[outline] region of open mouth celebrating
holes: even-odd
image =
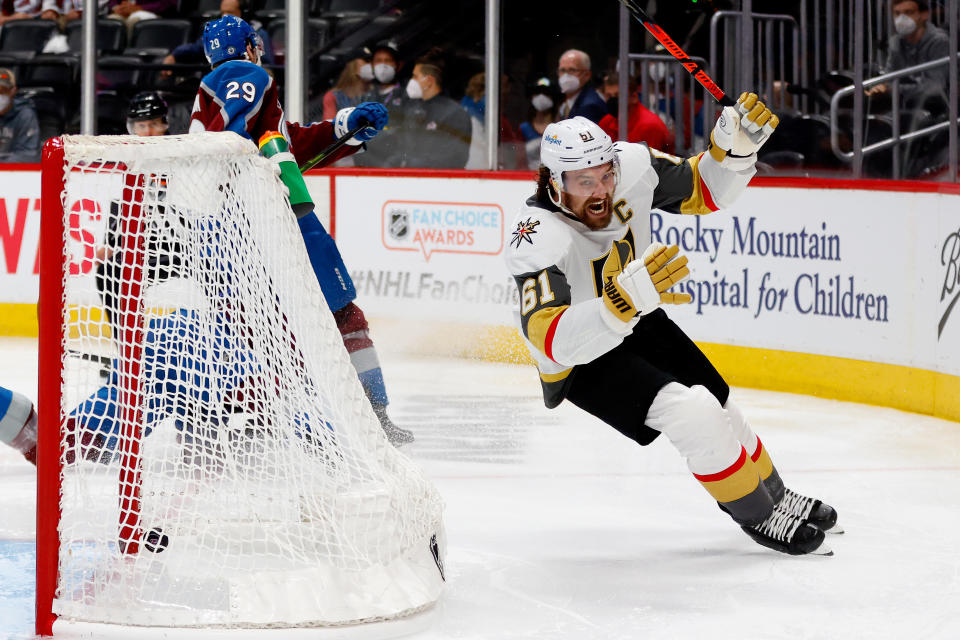
[[[585,203],[584,210],[588,217],[595,219],[602,219],[609,215],[609,198],[604,198],[602,199],[594,199],[590,200]]]

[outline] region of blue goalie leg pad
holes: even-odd
[[[317,218],[315,212],[311,213],[297,220],[315,274],[328,305],[332,312],[344,307],[356,298],[356,290],[338,249],[334,241]]]

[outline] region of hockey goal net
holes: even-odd
[[[252,143],[229,132],[149,138],[64,136],[44,148],[40,321],[40,474],[38,482],[38,633],[50,633],[54,619],[160,627],[280,627],[335,625],[394,618],[421,610],[437,600],[443,580],[442,503],[434,487],[408,458],[389,445],[364,394],[312,270],[280,180]]]

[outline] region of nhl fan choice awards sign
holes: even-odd
[[[336,177],[336,239],[357,289],[360,304],[370,316],[398,317],[429,322],[466,322],[487,325],[510,325],[514,308],[519,302],[516,286],[503,265],[502,256],[514,211],[533,186],[533,180],[522,180],[374,177],[346,175]]]
[[[473,255],[499,255],[503,248],[504,228],[504,215],[500,205],[449,202],[405,201],[387,201],[382,208],[382,232],[381,237],[384,247],[390,250],[421,252],[427,262],[434,252]]]

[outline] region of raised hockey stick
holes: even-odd
[[[673,57],[677,59],[692,76],[723,106],[732,106],[737,103],[732,99],[714,82],[700,65],[692,60],[672,38],[647,14],[640,8],[635,0],[620,0],[621,4],[630,11],[633,17],[645,27],[649,33],[659,41]]]
[[[301,167],[300,166],[301,173],[305,173],[342,147],[348,141],[363,129],[370,126],[370,122],[363,118],[358,125],[349,131]]]

